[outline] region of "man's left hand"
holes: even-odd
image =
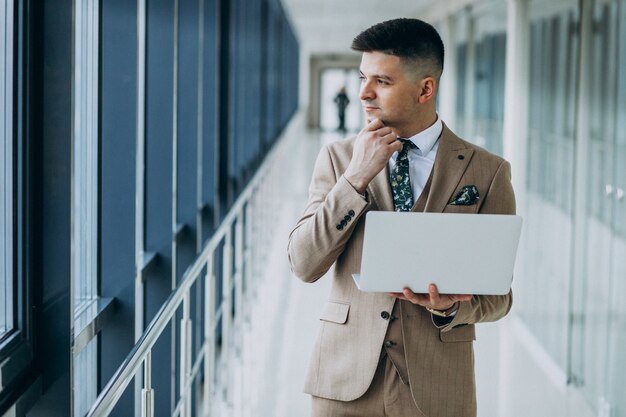
[[[436,284],[430,284],[428,290],[429,292],[425,294],[419,293],[414,293],[411,289],[406,288],[401,292],[388,293],[392,296],[399,299],[408,301],[414,304],[420,305],[424,307],[442,311],[448,310],[454,306],[456,302],[472,300],[473,295],[461,294],[439,294]]]

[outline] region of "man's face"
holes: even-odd
[[[368,120],[377,118],[383,121],[385,125],[395,130],[398,135],[414,133],[412,129],[419,120],[419,114],[421,110],[419,99],[422,89],[421,82],[413,79],[401,61],[399,57],[378,52],[365,52],[362,56],[360,70],[361,76],[360,99]]]

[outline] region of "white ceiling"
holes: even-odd
[[[352,40],[356,35],[373,24],[397,17],[418,17],[420,12],[435,0],[282,0],[285,10],[295,27],[301,48],[312,54],[341,53],[349,53]]]

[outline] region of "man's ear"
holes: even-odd
[[[437,84],[437,80],[432,77],[426,77],[420,81],[421,87],[420,95],[418,99],[420,104],[424,104],[434,98],[436,94]]]

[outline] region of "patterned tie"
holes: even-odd
[[[418,148],[415,144],[409,140],[398,138],[404,146],[398,154],[392,171],[390,180],[391,184],[395,211],[399,212],[404,211],[409,211],[414,204],[409,174],[409,166],[408,151],[413,148]]]

